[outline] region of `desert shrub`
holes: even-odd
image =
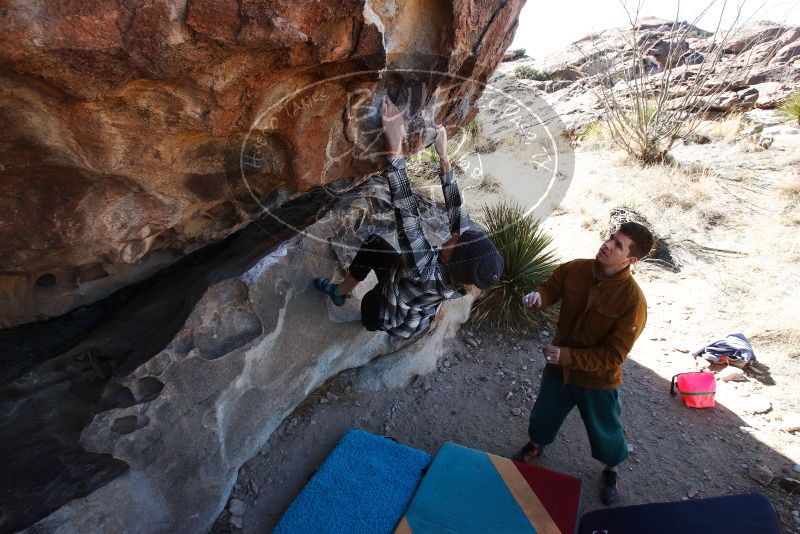
[[[720,139],[728,143],[732,143],[738,140],[742,135],[748,123],[743,113],[731,113],[719,120],[714,121],[709,130],[710,135],[715,138]]]
[[[647,98],[640,98],[617,111],[608,121],[610,137],[618,147],[623,149],[636,160],[643,164],[647,165],[667,162],[667,154],[678,137],[677,130],[669,134],[664,133],[664,129],[671,129],[670,118],[660,111],[655,100]]]
[[[786,115],[792,119],[797,121],[798,125],[800,125],[800,92],[794,94],[779,106],[779,110]]]
[[[429,196],[435,196],[434,192],[439,182],[439,159],[433,146],[431,145],[410,156],[407,161],[407,170],[412,187],[425,190],[430,190]]]
[[[475,119],[463,127],[462,130],[464,133],[476,136],[483,132],[483,125],[481,121],[477,119]]]
[[[580,138],[585,141],[600,141],[605,140],[608,134],[607,127],[601,121],[597,121],[589,124],[585,129]]]
[[[483,191],[489,193],[494,193],[502,190],[502,183],[490,173],[486,172],[482,172],[480,176],[477,185],[478,190]]]
[[[780,190],[781,194],[786,200],[781,218],[781,222],[787,226],[795,226],[800,225],[800,172],[794,176],[788,178],[785,182],[780,185]]]
[[[505,202],[483,208],[483,219],[491,239],[504,259],[504,272],[500,281],[484,291],[472,310],[471,320],[477,323],[486,323],[494,327],[515,333],[531,329],[546,327],[552,323],[554,316],[553,310],[527,310],[522,303],[522,296],[531,291],[548,279],[559,262],[551,249],[552,239],[540,226],[539,222],[530,215],[519,205],[511,202]]]
[[[652,45],[648,31],[639,19],[642,3],[631,5],[623,2],[622,7],[629,21],[629,27],[619,30],[617,36],[628,43],[624,54],[593,39],[578,46],[586,58],[584,74],[605,112],[610,136],[614,143],[643,165],[670,163],[669,151],[678,143],[692,135],[700,126],[704,117],[716,104],[753,66],[752,56],[744,57],[744,63],[736,69],[717,69],[729,45],[741,36],[741,25],[734,24],[713,34],[707,35],[709,42],[705,47],[699,62],[693,63],[690,71],[684,70],[684,54],[689,41],[697,32],[697,24],[702,14],[689,21],[682,21],[678,12],[666,35],[658,37],[669,46],[657,69],[649,57]],[[741,4],[731,4],[727,12],[724,4],[718,15],[717,28],[721,27],[723,17],[733,16],[738,21],[744,11]],[[761,44],[766,37],[759,37],[752,46]]]
[[[476,119],[464,126],[460,135],[461,142],[458,148],[458,152],[457,156],[462,156],[469,152],[474,152],[480,154],[487,154],[495,152],[501,143],[492,139],[487,136],[482,123]]]
[[[482,123],[476,119],[467,124],[455,135],[448,138],[447,149],[451,163],[457,171],[460,167],[460,161],[471,153],[486,154],[494,152],[500,144],[485,136]],[[439,182],[439,158],[432,143],[431,145],[410,156],[407,162],[409,175],[413,186],[420,187],[426,187]]]
[[[791,201],[796,202],[800,202],[800,172],[797,175],[789,178],[783,183],[780,186],[781,194]]]
[[[456,135],[448,138],[447,149],[451,162],[457,162],[458,159],[473,151],[483,153],[481,149],[487,144],[492,142],[483,136],[483,126],[481,122],[476,119],[465,125],[462,128]],[[408,163],[438,163],[439,159],[435,151],[433,144],[427,147],[414,154],[409,158]]]
[[[408,164],[419,163],[438,163],[439,159],[438,154],[437,154],[433,145],[430,145],[411,155],[408,159]],[[448,152],[451,147],[448,141]]]
[[[526,65],[515,67],[513,72],[513,76],[519,79],[526,79],[540,81],[545,81],[550,79],[550,73],[542,70],[537,69]]]

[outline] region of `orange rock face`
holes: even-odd
[[[410,151],[431,140],[425,127],[436,120],[454,128],[472,118],[481,89],[511,41],[523,0],[386,0],[299,1],[277,0],[128,0],[30,0],[23,2],[0,0],[0,326],[5,327],[53,316],[98,299],[123,286],[143,278],[199,247],[216,242],[298,193],[345,178],[358,178],[381,168],[377,102],[386,92],[401,104],[410,121]]]

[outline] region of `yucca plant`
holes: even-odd
[[[500,281],[484,291],[472,310],[471,320],[476,323],[483,323],[515,333],[549,326],[554,318],[554,312],[548,309],[544,310],[526,309],[522,303],[522,297],[548,279],[559,262],[551,249],[552,239],[540,226],[539,222],[519,205],[512,202],[505,202],[492,206],[484,207],[483,215],[489,236],[504,259],[504,272]]]
[[[795,93],[779,106],[779,110],[786,115],[793,119],[797,121],[798,125],[800,125],[800,92]]]

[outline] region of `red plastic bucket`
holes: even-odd
[[[675,388],[681,396],[687,407],[694,408],[710,408],[715,406],[715,402],[716,382],[714,374],[710,372],[688,372],[673,376],[670,394],[675,395]]]

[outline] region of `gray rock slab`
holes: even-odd
[[[361,241],[375,231],[396,243],[386,182],[373,179],[351,192],[342,193],[334,207],[319,220],[260,259],[247,271],[209,287],[171,343],[117,385],[135,392],[135,404],[99,412],[81,434],[81,442],[88,451],[110,454],[130,465],[127,472],[92,493],[68,503],[32,527],[31,532],[153,533],[158,532],[193,533],[206,531],[225,506],[241,466],[263,446],[276,428],[309,394],[333,376],[347,369],[360,368],[358,386],[368,388],[402,387],[416,375],[431,373],[457,328],[468,316],[474,295],[443,303],[429,331],[412,341],[396,341],[383,332],[367,332],[360,323],[360,297],[376,282],[368,279],[343,309],[336,308],[312,286],[314,276],[341,277]],[[449,234],[445,215],[429,201],[420,198],[423,225],[432,244],[437,245]]]

